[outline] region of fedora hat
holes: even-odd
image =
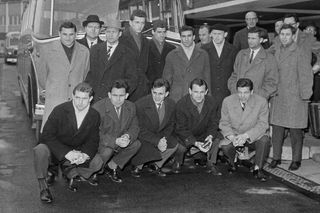
[[[111,28],[116,28],[122,30],[121,24],[120,20],[114,19],[108,19],[105,25],[106,28],[110,27]]]
[[[104,24],[104,22],[99,20],[99,17],[96,15],[89,15],[85,21],[84,20],[82,24],[84,28],[86,25],[87,27],[87,24],[91,22],[95,22],[100,24],[100,26]]]

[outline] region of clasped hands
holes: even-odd
[[[248,138],[249,140],[249,137],[247,133],[243,133],[245,134],[240,134],[236,136],[234,135],[229,135],[227,138],[232,142],[234,147],[241,146],[243,146],[246,142]]]
[[[125,148],[129,145],[130,141],[130,136],[127,134],[123,134],[121,137],[117,138],[115,144],[122,148]]]
[[[166,151],[167,147],[167,142],[166,137],[162,137],[159,141],[159,142],[157,146],[160,151],[161,152],[162,152]]]
[[[213,139],[212,135],[210,135],[206,137],[205,142],[201,142],[197,141],[195,142],[195,146],[202,152],[206,153],[207,152],[211,149],[212,143],[212,137]]]
[[[86,161],[90,159],[90,158],[87,154],[77,150],[72,150],[68,152],[65,156],[66,159],[70,161],[71,164],[75,164],[78,165],[82,164]]]

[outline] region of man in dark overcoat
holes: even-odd
[[[165,64],[165,60],[167,55],[171,50],[175,49],[175,46],[165,41],[166,36],[167,26],[166,22],[161,20],[160,20],[153,22],[153,29],[152,31],[153,35],[152,40],[150,40],[149,48],[148,69],[146,74],[148,78],[150,86],[152,87],[152,83],[157,79],[162,77],[163,71]]]
[[[136,172],[139,172],[142,168],[144,164],[149,163],[149,169],[157,175],[161,177],[167,176],[161,169],[164,164],[175,152],[178,144],[177,139],[173,134],[174,128],[174,114],[175,102],[166,96],[169,96],[170,87],[169,83],[163,79],[157,79],[153,84],[150,95],[145,96],[137,101],[136,104],[140,130],[138,138],[142,145],[136,156],[132,159],[131,163],[137,167]]]
[[[102,161],[99,155],[96,155],[98,150],[99,140],[99,133],[100,117],[97,111],[90,107],[90,102],[92,98],[93,91],[91,86],[86,83],[80,83],[74,88],[73,93],[72,100],[56,106],[51,113],[45,125],[40,138],[40,144],[34,148],[34,163],[36,175],[38,179],[40,188],[40,197],[41,201],[50,203],[53,199],[48,187],[54,182],[55,175],[57,175],[57,165],[61,165],[63,175],[69,180],[68,189],[75,192],[77,189],[74,180],[79,179],[87,180],[92,185],[97,185],[96,176],[93,174],[102,168]]]
[[[115,80],[122,79],[126,80],[129,86],[128,92],[130,96],[137,87],[137,80],[136,61],[134,60],[134,56],[131,50],[123,44],[118,41],[122,33],[121,30],[121,24],[119,20],[111,19],[107,21],[105,35],[106,33],[106,41],[102,43],[96,45],[91,49],[90,54],[90,70],[85,80],[94,87],[94,97],[93,102],[96,102],[106,97],[108,89]]]
[[[219,146],[219,142],[222,136],[218,131],[218,125],[220,114],[219,105],[217,101],[207,94],[208,92],[208,86],[204,80],[197,78],[192,80],[189,87],[189,94],[185,95],[176,105],[176,110],[175,114],[176,120],[175,134],[178,136],[180,144],[185,148],[185,152],[192,147],[198,148],[201,152],[207,153],[207,172],[216,175],[221,175],[215,165]],[[183,162],[183,154],[182,149],[179,149],[176,154],[176,162],[174,166],[174,171],[180,169],[180,166]]]
[[[237,52],[236,48],[225,39],[228,34],[228,28],[221,24],[216,24],[211,27],[211,32],[212,42],[202,46],[203,49],[206,50],[209,56],[210,67],[211,79],[211,93],[212,97],[220,103],[222,103],[222,100],[227,96],[231,94],[227,86],[228,79],[233,71],[233,66],[236,56]]]
[[[137,81],[137,87],[133,92],[128,99],[133,102],[144,96],[149,93],[149,83],[146,74],[148,66],[149,45],[149,41],[142,35],[142,31],[145,25],[146,19],[146,13],[141,10],[136,10],[131,13],[129,24],[130,25],[123,33],[119,40],[121,44],[123,44],[130,49],[134,54],[133,58],[137,64],[136,71],[138,80]]]
[[[89,49],[91,49],[92,46],[102,42],[104,41],[99,38],[99,35],[101,30],[101,26],[105,23],[102,21],[100,21],[98,16],[96,15],[89,15],[87,18],[82,24],[84,28],[86,33],[84,37],[80,39],[76,40],[80,43],[85,46]]]

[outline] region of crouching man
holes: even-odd
[[[136,156],[132,159],[132,163],[135,167],[133,176],[139,175],[143,165],[148,163],[149,172],[150,171],[161,177],[166,176],[166,173],[162,172],[161,168],[171,155],[172,156],[175,152],[178,145],[177,139],[172,135],[174,130],[174,114],[175,102],[166,96],[169,96],[170,87],[169,82],[161,78],[154,81],[151,91],[151,95],[148,95],[140,99],[136,102],[137,112],[140,128],[139,139],[142,145]]]
[[[128,85],[125,80],[115,80],[112,84],[108,93],[108,97],[96,102],[93,106],[99,113],[101,117],[100,134],[99,155],[102,157],[104,165],[104,171],[107,177],[113,181],[119,183],[123,182],[118,173],[118,168],[123,169],[130,160],[138,151],[141,145],[140,141],[138,140],[139,128],[135,104],[126,100],[129,94],[128,91],[129,90]]]
[[[208,85],[204,80],[197,78],[192,80],[189,86],[189,94],[180,99],[176,105],[176,125],[175,132],[179,139],[179,146],[176,153],[176,161],[173,167],[173,172],[177,173],[180,171],[180,167],[183,162],[184,155],[192,146],[207,154],[207,168],[206,172],[215,175],[221,175],[216,166],[217,155],[219,146],[219,142],[222,137],[218,130],[218,126],[220,115],[218,102],[208,95]]]
[[[224,137],[224,139],[219,143],[224,153],[229,158],[229,172],[234,172],[236,169],[234,162],[236,153],[236,149],[241,149],[245,146],[249,147],[249,149],[256,149],[255,157],[254,176],[261,181],[266,181],[266,177],[263,171],[263,167],[266,161],[270,146],[270,139],[267,133],[268,127],[269,129],[268,118],[269,112],[267,100],[259,95],[253,93],[253,82],[249,79],[245,78],[241,78],[236,82],[237,93],[229,96],[224,99],[221,110],[221,118],[219,126]]]
[[[97,111],[90,107],[90,102],[93,97],[93,91],[91,86],[86,83],[80,83],[73,89],[72,101],[66,102],[55,107],[49,116],[48,120],[45,125],[40,140],[40,144],[34,148],[34,162],[36,175],[38,179],[40,188],[40,200],[48,203],[52,202],[53,198],[49,190],[48,186],[52,184],[57,173],[57,166],[60,165],[64,176],[69,182],[68,189],[72,191],[77,191],[75,180],[85,180],[94,186],[98,185],[95,173],[101,169],[102,165],[102,159],[97,154],[99,142],[99,133],[100,117]]]

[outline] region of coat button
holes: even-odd
[[[71,87],[71,84],[68,84],[69,87]]]

